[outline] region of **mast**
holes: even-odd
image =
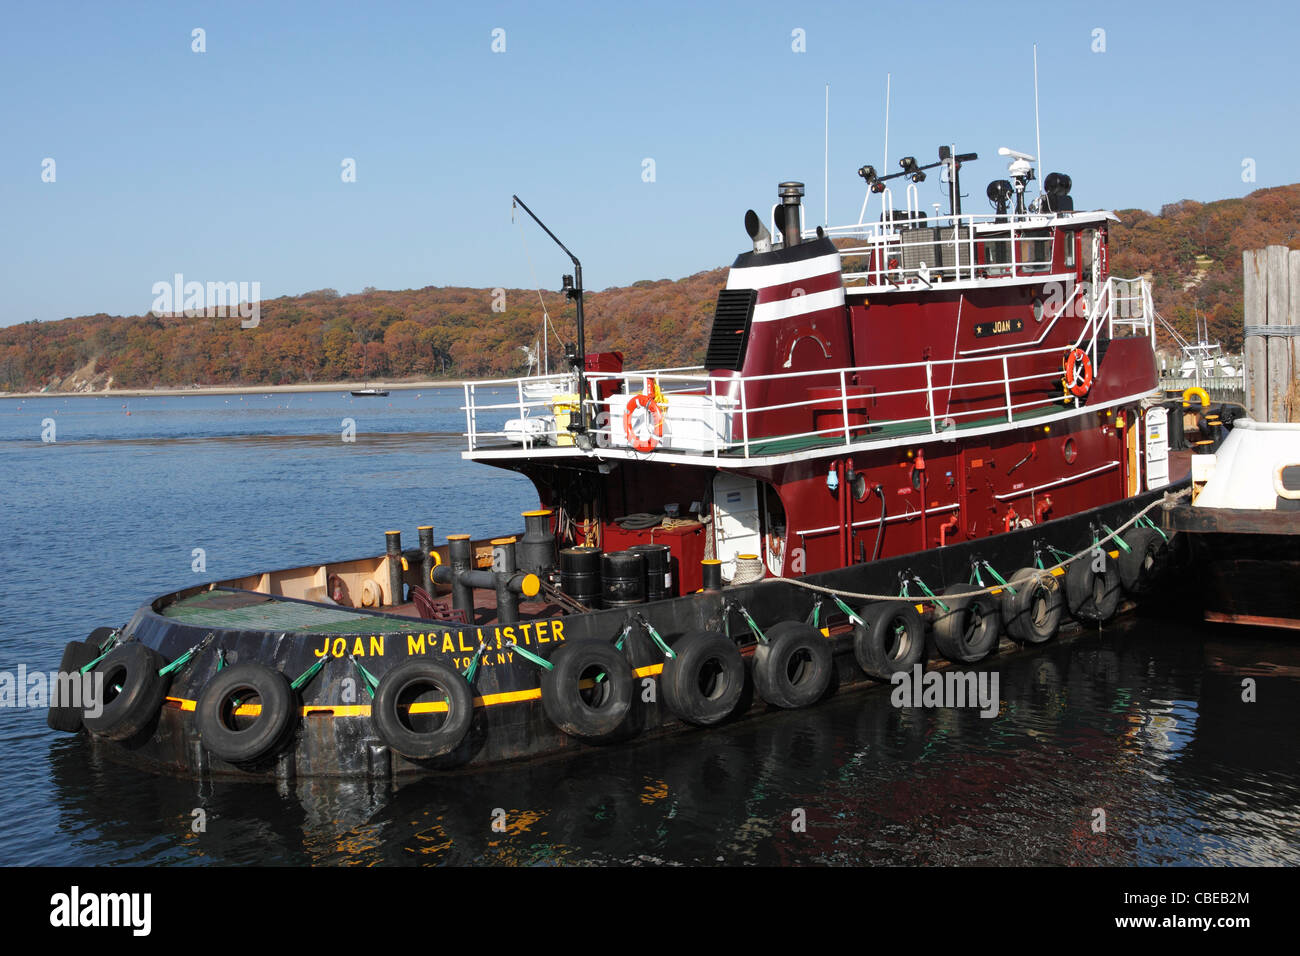
[[[570,424],[570,431],[581,434],[588,430],[589,420],[587,404],[587,386],[585,372],[586,355],[583,298],[582,269],[580,261],[529,208],[517,195],[512,195],[513,201],[529,215],[543,230],[570,258],[574,264],[575,274],[562,276],[562,288],[567,297],[575,301],[577,342],[576,355],[570,358],[577,374],[579,403],[579,421],[577,425]]]

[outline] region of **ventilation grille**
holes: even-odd
[[[718,369],[741,370],[752,317],[757,297],[757,289],[725,289],[719,292],[705,363],[706,370]]]

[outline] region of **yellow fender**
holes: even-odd
[[[1203,389],[1199,387],[1189,387],[1182,392],[1182,401],[1183,407],[1190,407],[1192,397],[1199,397],[1201,407],[1204,408],[1210,404],[1210,399],[1207,392]]]

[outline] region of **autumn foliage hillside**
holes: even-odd
[[[1126,277],[1146,274],[1153,282],[1156,309],[1186,337],[1194,341],[1197,314],[1208,320],[1210,341],[1219,341],[1228,351],[1239,352],[1243,337],[1243,251],[1277,244],[1300,249],[1300,183],[1259,190],[1243,198],[1203,203],[1187,200],[1164,206],[1158,216],[1139,210],[1119,210],[1121,222],[1113,226],[1110,243],[1111,273]]]
[[[242,330],[239,318],[95,315],[50,322],[29,322],[0,328],[0,391],[102,387],[111,380],[113,388],[203,385],[260,385],[372,379],[488,377],[523,373],[528,359],[520,347],[535,344],[541,333],[541,307],[536,290],[505,290],[504,302],[489,289],[430,287],[417,290],[364,292],[343,297],[328,289],[261,302],[260,326]],[[1242,321],[1242,251],[1276,242],[1300,248],[1300,184],[1256,191],[1245,198],[1203,203],[1187,200],[1165,206],[1157,216],[1140,210],[1122,210],[1111,239],[1111,270],[1118,276],[1148,275],[1154,279],[1156,307],[1186,335],[1192,336],[1197,313],[1208,317],[1211,338],[1234,350],[1240,346]],[[587,295],[588,351],[619,349],[636,367],[697,365],[704,355],[715,297],[725,281],[725,269],[715,269],[677,280],[644,281]],[[544,292],[547,308],[562,338],[573,339],[573,306],[557,293]]]
[[[511,375],[527,370],[527,357],[520,347],[538,344],[543,312],[537,290],[507,289],[503,298],[490,289],[428,287],[418,290],[365,292],[344,297],[328,289],[261,302],[259,326],[243,330],[239,317],[131,316],[100,315],[0,328],[0,391],[30,391],[49,385],[68,390],[87,380],[100,389],[111,375],[113,388],[234,384],[255,385],[367,379],[440,378]],[[706,344],[714,301],[726,275],[721,268],[679,280],[641,281],[632,286],[586,294],[588,351],[618,349],[640,361],[676,365],[698,364]],[[567,343],[574,339],[574,307],[561,294],[542,292],[556,331]],[[553,368],[558,367],[562,345],[553,337],[549,345]]]

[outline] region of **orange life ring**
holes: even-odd
[[[663,412],[651,394],[638,393],[629,400],[626,406],[624,418],[625,432],[628,441],[637,452],[646,453],[653,451],[658,445],[663,433]],[[646,410],[649,417],[649,426],[648,433],[643,437],[633,428],[633,415],[638,407]]]
[[[1077,397],[1083,397],[1088,393],[1093,383],[1093,370],[1091,360],[1085,351],[1080,348],[1074,348],[1068,352],[1064,360],[1064,373],[1066,386],[1071,393]]]

